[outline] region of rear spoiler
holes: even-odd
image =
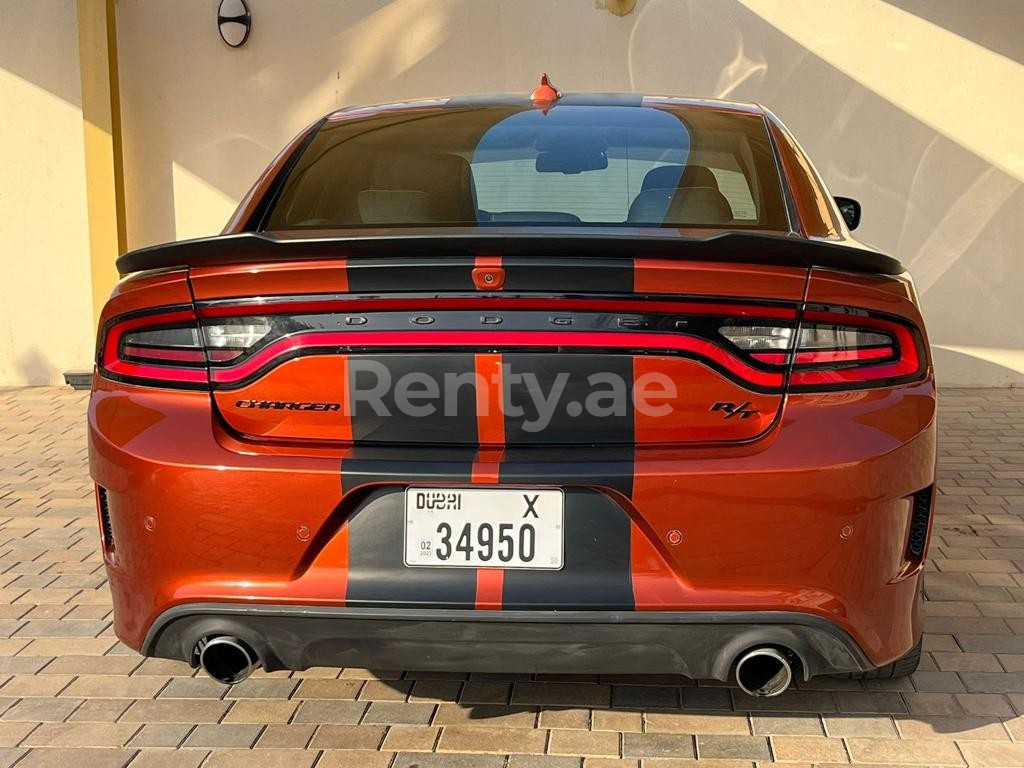
[[[898,260],[852,241],[837,242],[742,231],[719,232],[705,237],[692,237],[675,230],[641,230],[617,228],[589,228],[585,231],[562,228],[479,228],[395,230],[351,230],[340,236],[301,238],[292,233],[276,236],[264,233],[246,233],[187,240],[137,250],[120,256],[115,264],[122,275],[143,270],[337,258],[465,257],[486,256],[550,258],[585,257],[622,257],[674,259],[801,267],[821,267],[839,270],[886,275],[900,275],[906,270]]]

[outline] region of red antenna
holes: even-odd
[[[540,108],[545,111],[552,106],[554,102],[558,100],[562,94],[551,84],[547,73],[542,73],[539,86],[532,92],[531,97],[535,107]]]

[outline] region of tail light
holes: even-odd
[[[229,363],[257,345],[271,330],[270,322],[259,318],[229,319],[200,326],[191,307],[172,307],[156,311],[116,317],[106,326],[99,346],[98,364],[104,376],[126,382],[181,388],[206,389],[209,385],[209,363]]]
[[[750,358],[768,368],[790,368],[790,391],[805,391],[858,388],[910,381],[923,376],[925,359],[919,334],[908,325],[893,319],[846,308],[812,308],[805,312],[799,327],[768,322],[753,324],[730,324],[719,327],[719,333]]]

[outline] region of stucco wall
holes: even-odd
[[[91,302],[88,219],[86,196],[76,7],[73,0],[0,0],[0,385],[61,383],[61,372],[71,367],[89,368],[95,336]]]

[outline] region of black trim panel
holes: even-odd
[[[143,655],[190,661],[197,640],[209,634],[234,634],[249,643],[257,652],[266,671],[317,666],[516,673],[647,674],[679,673],[695,679],[729,680],[736,656],[753,646],[770,645],[791,648],[800,659],[804,680],[820,675],[866,672],[875,668],[851,636],[835,623],[817,616],[795,612],[490,611],[356,608],[215,603],[178,604],[160,615],[151,626],[141,649]]]

